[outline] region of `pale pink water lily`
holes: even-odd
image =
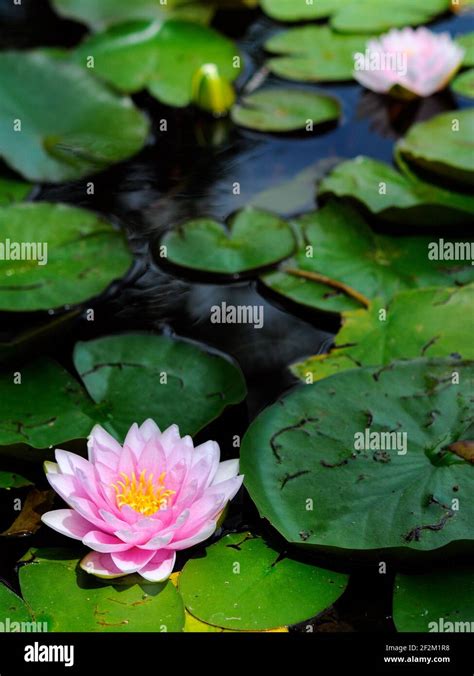
[[[148,420],[140,427],[135,423],[130,429],[122,446],[100,426],[94,427],[88,441],[88,460],[64,450],[56,450],[56,463],[46,463],[47,478],[52,487],[70,507],[43,514],[42,521],[60,533],[81,541],[92,550],[81,562],[83,570],[101,577],[116,577],[136,572],[149,581],[163,581],[172,573],[177,551],[188,548],[205,540],[214,533],[218,519],[227,502],[233,498],[242,484],[243,477],[238,475],[239,460],[220,461],[220,450],[217,442],[209,441],[195,447],[190,436],[180,437],[178,426],[172,425],[162,433],[152,420]]]
[[[445,88],[461,66],[465,51],[452,40],[448,33],[436,34],[423,27],[417,29],[407,28],[400,30],[393,29],[378,39],[371,40],[367,43],[365,53],[354,54],[354,76],[357,81],[370,90],[403,98],[426,97]]]

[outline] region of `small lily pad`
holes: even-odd
[[[33,619],[28,608],[22,599],[4,584],[0,583],[0,622],[4,628],[3,631],[16,633],[24,631],[29,631],[33,630],[34,626],[29,624]]]
[[[184,606],[179,594],[172,583],[150,583],[137,576],[130,575],[107,582],[99,580],[79,569],[79,557],[68,549],[40,549],[31,553],[28,561],[20,569],[20,584],[22,593],[37,622],[46,622],[49,632],[171,632],[182,631],[184,624]]]
[[[474,185],[474,154],[472,150],[472,135],[474,127],[474,108],[443,113],[428,120],[412,126],[405,137],[398,142],[395,148],[395,156],[420,169],[442,178],[448,178],[469,186]]]
[[[335,338],[334,348],[327,354],[318,355],[292,366],[292,372],[306,382],[312,382],[348,369],[379,364],[386,365],[397,359],[410,359],[422,356],[441,357],[459,353],[463,358],[474,359],[474,347],[471,339],[472,315],[472,305],[474,297],[474,284],[462,288],[450,289],[438,289],[430,288],[403,292],[396,295],[387,307],[379,301],[373,303],[369,309],[352,311],[343,314],[343,326]]]
[[[452,88],[456,93],[468,98],[474,98],[474,67],[462,73],[456,77],[452,84]]]
[[[276,20],[286,22],[307,21],[317,19],[326,18],[336,11],[338,7],[342,6],[343,0],[316,0],[313,2],[307,2],[307,0],[260,0],[260,5],[262,9],[267,15]]]
[[[76,65],[44,54],[32,52],[2,52],[0,56],[0,156],[14,169],[31,181],[58,182],[78,179],[100,171],[137,153],[145,143],[149,127],[147,119],[134,106],[130,99],[116,96],[90,73]]]
[[[22,181],[0,177],[0,207],[6,206],[13,203],[23,201],[28,197],[32,190],[32,185]]]
[[[336,33],[326,26],[309,25],[290,29],[276,34],[265,43],[265,50],[280,55],[267,61],[268,68],[277,75],[284,78],[299,81],[316,82],[349,80],[353,78],[354,64],[354,54],[365,50],[366,43],[370,36],[349,36]]]
[[[233,107],[231,114],[233,121],[237,124],[254,130],[270,132],[289,132],[301,129],[313,130],[313,126],[339,119],[341,108],[339,100],[334,97],[305,90],[299,89],[265,88],[242,98],[238,104]]]
[[[474,632],[474,568],[464,566],[456,569],[430,571],[426,570],[421,574],[404,575],[400,574],[396,575],[393,608],[393,620],[399,632],[434,632],[445,633]]]
[[[386,0],[382,3],[378,0],[349,0],[332,15],[330,24],[335,30],[345,33],[365,33],[369,32],[380,33],[386,32],[392,28],[401,28],[407,26],[415,26],[429,22],[441,14],[451,9],[451,0],[424,0],[415,2],[411,0]]]
[[[474,32],[470,32],[472,33],[465,34],[458,37],[456,41],[465,51],[463,62],[463,66],[474,66]]]
[[[123,277],[132,265],[133,259],[128,249],[123,233],[94,213],[72,206],[42,202],[33,202],[0,208],[0,238],[5,249],[3,259],[0,263],[0,310],[18,312],[52,309],[81,303],[98,295],[106,290],[112,282]]]
[[[26,487],[32,485],[32,482],[30,480],[15,472],[7,471],[0,470],[0,489],[14,489]]]
[[[230,220],[228,228],[210,219],[199,219],[190,221],[169,232],[161,241],[160,246],[166,246],[168,260],[177,265],[195,270],[232,275],[269,266],[286,258],[292,254],[296,245],[291,228],[284,220],[267,212],[247,207]]]
[[[471,222],[474,215],[474,197],[442,188],[401,174],[388,165],[368,157],[363,156],[339,164],[319,185],[319,197],[325,197],[329,195],[353,199],[359,202],[374,214],[383,219],[398,224],[407,223],[420,226],[445,225],[453,226],[453,222]]]
[[[213,545],[207,548],[205,556],[189,560],[179,576],[179,589],[187,609],[200,620],[219,627],[236,630],[265,630],[298,623],[314,616],[333,604],[345,590],[348,580],[347,576],[292,559],[275,550],[261,538],[244,532],[226,536]]]

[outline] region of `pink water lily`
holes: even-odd
[[[367,44],[365,53],[354,54],[355,71],[354,76],[357,81],[367,88],[378,93],[386,93],[402,98],[427,97],[447,86],[461,65],[464,55],[464,50],[452,40],[448,33],[437,34],[423,27],[417,29],[407,28],[400,30],[393,29],[378,39],[370,40]]]
[[[220,450],[217,442],[209,441],[195,447],[190,436],[181,437],[177,426],[173,425],[162,432],[152,420],[148,420],[140,427],[135,423],[130,429],[122,446],[100,426],[94,427],[88,441],[88,460],[64,450],[56,450],[56,463],[46,463],[47,478],[52,487],[70,507],[43,514],[42,521],[60,533],[81,541],[92,550],[81,562],[83,570],[101,577],[116,577],[136,572],[149,581],[164,581],[173,570],[177,551],[188,548],[207,539],[215,530],[218,519],[227,502],[233,498],[242,484],[243,477],[238,475],[239,460],[220,461]]]

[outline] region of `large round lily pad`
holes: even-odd
[[[143,21],[118,25],[85,41],[74,53],[74,60],[85,67],[90,57],[94,58],[94,73],[124,92],[135,92],[145,88],[160,101],[173,106],[186,106],[191,103],[193,76],[201,66],[210,63],[216,66],[221,76],[231,83],[239,74],[240,66],[238,61],[239,53],[233,42],[213,29],[185,21],[172,20],[165,22]]]
[[[25,182],[13,179],[0,177],[0,207],[6,206],[13,203],[25,200],[32,191],[32,185]]]
[[[150,583],[137,576],[125,576],[109,582],[102,581],[80,570],[78,555],[68,549],[43,549],[33,552],[28,562],[19,569],[21,591],[37,622],[46,622],[49,632],[171,632],[182,631],[184,624],[184,607],[178,592],[172,583]]]
[[[341,112],[340,102],[334,97],[302,89],[265,88],[243,97],[232,109],[231,114],[233,121],[237,124],[254,130],[270,132],[289,132],[304,129],[312,131],[314,125],[337,120]]]
[[[357,366],[385,365],[396,359],[424,357],[443,357],[453,354],[461,354],[463,358],[474,359],[474,346],[472,340],[472,306],[474,298],[474,287],[472,284],[463,288],[449,289],[428,288],[404,292],[396,295],[387,307],[379,301],[375,301],[368,310],[351,311],[343,314],[343,326],[335,338],[334,347],[328,354],[317,355],[292,366],[292,372],[306,382],[312,382]]]
[[[265,49],[279,56],[267,60],[267,65],[272,72],[281,77],[293,80],[312,82],[347,80],[352,79],[354,68],[354,54],[358,52],[364,52],[366,43],[370,36],[349,36],[336,33],[326,26],[309,25],[290,29],[272,36],[265,44]]]
[[[183,224],[170,232],[161,241],[160,246],[166,246],[168,260],[177,265],[192,269],[215,273],[234,274],[265,267],[278,262],[292,254],[296,244],[291,228],[284,220],[267,212],[251,208],[246,208],[235,216],[226,227],[211,219],[196,219]]]
[[[310,3],[305,0],[260,0],[260,6],[265,13],[272,18],[283,22],[304,21],[323,18],[330,16],[336,10],[338,6],[342,6],[343,0],[316,0]]]
[[[441,14],[451,9],[451,0],[423,0],[419,1],[409,0],[383,0],[348,0],[331,16],[331,25],[335,30],[346,33],[365,33],[370,32],[383,33],[392,28],[402,28],[406,26],[414,26],[426,23]]]
[[[20,204],[0,208],[0,237],[5,254],[0,263],[0,310],[27,311],[50,309],[81,303],[100,294],[114,281],[124,276],[132,264],[133,260],[123,233],[94,213],[67,205],[40,202]]]
[[[163,429],[174,423],[180,426],[182,434],[195,434],[204,426],[220,415],[225,407],[240,402],[246,394],[245,382],[239,369],[232,363],[215,354],[205,352],[191,343],[171,339],[165,336],[141,334],[125,334],[100,338],[92,341],[75,344],[74,363],[89,393],[94,401],[109,411],[106,426],[120,438],[124,437],[133,422],[141,422],[151,417]]]
[[[396,144],[396,157],[400,156],[403,160],[438,177],[451,179],[467,186],[474,185],[474,155],[472,145],[472,136],[474,128],[474,109],[467,109],[446,112],[411,127],[407,135]]]
[[[207,548],[205,556],[188,561],[179,577],[179,589],[188,611],[200,620],[226,629],[243,630],[265,630],[298,623],[314,616],[333,604],[343,592],[349,579],[346,575],[333,572],[283,556],[259,537],[255,537],[247,533],[238,533],[226,536],[213,545]]]
[[[319,195],[324,198],[329,195],[357,200],[370,211],[385,220],[399,224],[408,223],[412,225],[430,226],[434,224],[452,226],[454,222],[471,222],[474,215],[474,197],[467,194],[459,193],[403,175],[388,165],[368,157],[360,157],[341,163],[319,184]]]
[[[474,571],[472,567],[463,567],[455,569],[430,571],[426,570],[421,574],[408,575],[404,574],[398,574],[395,580],[395,588],[393,606],[393,617],[397,630],[403,632],[434,632],[447,633],[474,632]]]
[[[148,133],[148,120],[133,105],[130,99],[116,96],[90,73],[76,65],[44,54],[31,52],[2,52],[0,56],[0,156],[13,168],[32,181],[59,182],[81,178],[100,171],[112,164],[126,159],[138,152],[144,144]]]
[[[470,401],[474,363],[460,360],[420,360],[396,362],[384,367],[354,369],[309,385],[302,385],[262,412],[251,425],[242,442],[241,467],[247,489],[262,515],[290,542],[326,549],[363,550],[398,549],[433,550],[452,542],[473,539],[474,504],[471,498],[474,487],[474,465],[447,447],[455,441],[468,439],[474,416]],[[462,508],[457,510],[453,498],[461,500]]]
[[[29,610],[23,600],[4,584],[0,583],[0,624],[3,628],[2,631],[19,633],[17,632],[32,630],[33,626],[29,624],[32,619]]]
[[[368,305],[369,301],[378,297],[388,300],[401,290],[432,286],[448,286],[452,284],[465,284],[474,280],[474,270],[470,260],[430,260],[430,246],[437,241],[429,237],[393,237],[376,234],[369,226],[359,212],[350,206],[333,200],[320,210],[303,216],[298,221],[303,231],[306,242],[294,259],[284,263],[280,271],[262,276],[263,282],[275,291],[295,301],[323,311],[333,312],[348,310],[363,305]]]

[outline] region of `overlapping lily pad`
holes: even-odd
[[[86,68],[90,56],[94,59],[94,72],[111,84],[124,92],[135,92],[145,88],[160,101],[173,106],[186,106],[190,104],[192,95],[192,81],[195,73],[203,64],[212,63],[217,67],[221,76],[231,83],[238,75],[241,69],[236,60],[239,54],[234,42],[210,28],[184,21],[171,20],[166,22],[143,21],[118,25],[85,41],[74,53],[74,60]]]
[[[214,10],[213,3],[202,3],[198,0],[168,0],[164,3],[158,0],[52,0],[52,4],[58,13],[67,18],[82,22],[97,31],[116,24],[134,20],[153,19],[163,21],[172,17],[202,23],[208,23],[212,17]]]
[[[29,623],[23,625],[25,631],[31,630],[30,623],[32,619],[28,608],[22,599],[4,584],[0,583],[0,621],[4,626],[8,623],[10,629],[3,629],[6,631],[18,632],[22,630],[21,623]]]
[[[331,16],[331,25],[335,30],[346,33],[362,33],[366,32],[383,33],[394,27],[415,26],[431,21],[439,15],[451,9],[451,0],[422,0],[422,2],[413,2],[413,0],[386,0],[382,3],[378,0],[349,0],[349,2],[344,2],[341,8]]]
[[[68,441],[87,437],[95,423],[100,423],[122,441],[133,422],[141,423],[151,417],[163,428],[175,423],[181,427],[182,434],[194,434],[218,416],[226,406],[240,402],[246,394],[243,376],[236,366],[216,354],[209,353],[192,344],[167,337],[144,334],[123,334],[77,344],[74,354],[75,365],[90,396],[80,384],[55,362],[43,358],[14,372],[7,372],[0,376],[0,398],[5,403],[0,425],[0,446],[8,447],[14,444],[22,444],[38,449],[57,446]],[[19,373],[21,377],[21,385],[14,381]],[[24,452],[30,460],[35,454]],[[9,453],[6,447],[1,453]]]
[[[169,232],[161,241],[160,246],[166,246],[168,260],[182,267],[214,273],[229,274],[236,274],[274,264],[291,255],[295,248],[295,240],[290,226],[283,220],[267,212],[248,207],[231,219],[228,228],[211,219],[199,219],[190,221]]]
[[[457,222],[471,222],[474,215],[474,198],[468,194],[458,193],[413,178],[411,179],[398,172],[388,165],[368,157],[361,157],[341,163],[320,183],[319,190],[320,198],[329,195],[357,200],[372,213],[385,220],[400,224],[405,223],[424,226],[443,225],[452,225]]]
[[[456,78],[452,84],[452,88],[456,93],[469,98],[474,98],[474,68],[472,68],[462,73]]]
[[[237,630],[265,630],[298,623],[314,616],[334,603],[344,591],[348,580],[346,575],[333,572],[283,556],[259,537],[255,537],[246,532],[226,536],[206,549],[206,556],[188,561],[179,577],[179,589],[187,609],[200,620],[223,628]]]
[[[461,288],[451,289],[438,289],[430,288],[404,292],[396,295],[387,307],[381,302],[374,302],[368,310],[357,310],[343,314],[343,326],[335,339],[334,349],[328,354],[321,354],[292,366],[292,372],[306,382],[312,382],[348,369],[379,364],[386,365],[397,359],[424,357],[438,357],[459,354],[464,358],[474,359],[474,348],[472,340],[472,308],[474,300],[474,287],[472,284]]]
[[[395,155],[408,163],[437,177],[450,179],[466,186],[472,186],[474,182],[474,154],[472,150],[472,135],[474,127],[474,109],[467,109],[447,112],[411,127],[406,136],[396,144]]]
[[[0,237],[5,248],[5,258],[0,265],[0,309],[17,312],[50,309],[81,303],[100,294],[114,281],[124,276],[133,262],[123,233],[94,213],[67,205],[39,202],[14,205],[0,208]]]
[[[473,539],[474,504],[470,498],[474,489],[474,465],[447,448],[452,442],[468,438],[474,417],[470,402],[474,363],[455,359],[434,360],[420,359],[406,362],[395,362],[385,367],[353,369],[311,385],[302,385],[262,412],[251,425],[242,442],[241,467],[247,487],[261,514],[290,542],[332,550],[434,550],[453,542]],[[460,499],[463,509],[456,510],[452,498]]]
[[[357,211],[351,206],[334,201],[330,202],[320,210],[301,217],[298,222],[302,229],[306,242],[295,257],[282,265],[282,270],[262,276],[262,281],[275,291],[299,303],[328,312],[339,312],[367,305],[373,299],[380,297],[388,300],[396,293],[403,290],[431,286],[448,286],[452,284],[465,284],[474,280],[474,270],[470,260],[463,261],[449,260],[430,260],[429,253],[433,238],[427,237],[393,237],[376,234]]]
[[[150,583],[137,576],[126,576],[107,583],[87,574],[78,567],[80,557],[69,549],[41,549],[32,552],[25,558],[26,562],[20,569],[19,575],[22,594],[36,621],[46,623],[49,632],[169,632],[182,631],[184,624],[184,607],[178,592],[172,583]]]
[[[456,41],[465,51],[463,62],[463,66],[474,66],[474,32],[472,32],[458,37]]]
[[[266,51],[280,55],[267,61],[267,65],[272,72],[279,76],[293,80],[310,82],[348,80],[352,79],[354,68],[354,53],[363,52],[369,36],[349,36],[336,33],[326,26],[317,26],[311,25],[291,29],[277,34],[269,39],[265,44]]]
[[[0,207],[6,206],[12,203],[20,202],[26,199],[32,190],[31,184],[18,180],[0,177]]]
[[[0,488],[7,489],[15,489],[33,485],[30,480],[15,472],[0,470]]]
[[[456,633],[465,632],[472,633],[474,629],[474,570],[470,567],[462,567],[455,569],[431,571],[426,569],[422,574],[405,575],[400,573],[395,580],[395,588],[393,606],[393,617],[397,630],[403,632],[427,632]]]
[[[341,107],[339,100],[334,97],[304,89],[265,88],[243,97],[232,109],[231,114],[233,121],[237,124],[254,130],[270,132],[289,132],[304,129],[313,132],[313,125],[335,121],[340,117]]]
[[[31,181],[57,182],[78,179],[100,171],[112,164],[127,159],[139,151],[144,144],[148,133],[148,120],[134,106],[130,99],[116,96],[90,73],[76,65],[44,54],[32,52],[3,52],[0,56],[0,156],[14,169]]]
[[[260,5],[263,11],[269,16],[274,19],[285,22],[302,21],[318,19],[328,17],[341,6],[344,0],[317,0],[310,3],[305,0],[260,0]]]

